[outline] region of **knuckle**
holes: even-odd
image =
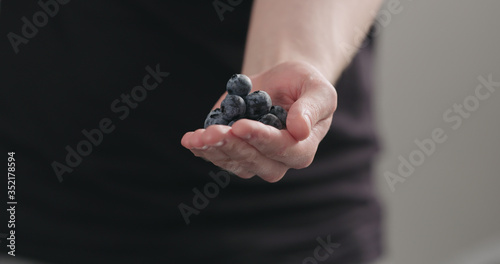
[[[256,150],[249,148],[242,148],[239,155],[238,156],[237,160],[242,162],[249,161],[254,161],[257,157],[258,156]]]
[[[295,164],[294,164],[293,168],[296,169],[303,169],[308,167],[312,164],[314,157],[312,156],[303,159],[299,161]]]
[[[274,158],[278,160],[281,160],[285,158],[289,155],[288,152],[288,146],[279,146],[275,151],[272,156]]]
[[[205,155],[202,153],[197,151],[193,151],[191,152],[195,155],[194,156],[198,157],[203,158],[205,159]]]
[[[219,162],[216,162],[219,164],[214,164],[225,169],[238,176],[245,179],[250,178],[254,176],[254,174],[250,173],[249,170],[255,166],[256,166],[254,159],[244,158],[239,157],[237,158],[233,157],[232,159],[231,157]]]
[[[222,159],[220,160],[211,160],[212,163],[217,166],[221,168],[226,169],[230,171],[230,167],[229,165],[231,161],[227,159]]]
[[[246,170],[246,169],[236,162],[233,161],[233,162],[228,163],[225,169],[229,171],[239,177],[244,179],[248,179],[253,177],[254,175]]]
[[[239,177],[243,179],[250,179],[254,177],[255,175],[255,174],[247,172],[241,172],[243,173],[235,174]]]
[[[308,111],[311,116],[312,120],[320,120],[320,115],[323,105],[324,104],[312,104],[312,103],[308,105],[308,107],[310,110]]]
[[[260,177],[265,181],[270,183],[274,183],[277,182],[283,178],[287,170],[279,170],[281,171],[277,171],[271,174],[259,176]]]
[[[309,74],[308,78],[306,79],[307,83],[307,87],[309,87],[312,89],[320,89],[325,86],[325,81],[322,79],[315,76],[315,74]]]
[[[306,86],[310,89],[317,91],[318,91],[318,94],[321,94],[321,98],[327,102],[327,103],[333,107],[333,111],[335,111],[337,106],[337,92],[334,86],[327,80],[321,77],[317,77],[313,75],[311,77],[306,80]]]

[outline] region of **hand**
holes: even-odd
[[[312,162],[320,142],[328,132],[337,103],[337,95],[334,87],[318,70],[309,64],[301,62],[287,62],[278,65],[267,71],[254,76],[250,76],[253,84],[252,90],[265,90],[271,97],[274,105],[280,105],[288,111],[287,124],[287,130],[280,130],[253,120],[241,119],[234,123],[232,127],[220,125],[212,125],[207,128],[186,133],[180,143],[196,156],[201,157],[226,170],[246,179],[256,175],[269,182],[275,182],[281,179],[290,168],[300,169],[309,166]],[[224,95],[213,107],[219,107]]]

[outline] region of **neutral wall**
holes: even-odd
[[[466,98],[475,94],[476,87],[480,84],[478,77],[492,75],[493,81],[500,82],[500,1],[490,0],[472,1],[442,0],[438,1],[428,0],[413,1],[401,0],[402,11],[398,14],[393,14],[379,39],[376,80],[378,88],[376,102],[379,131],[385,150],[381,153],[377,176],[378,186],[386,208],[386,227],[387,255],[380,263],[428,264],[439,263],[500,263],[499,253],[494,257],[489,255],[500,251],[500,86],[488,99],[480,100],[476,110],[468,112],[468,118],[461,118],[463,123],[455,130],[451,127],[459,121],[446,122],[442,115],[455,104],[463,104]],[[442,129],[447,140],[442,143],[436,143],[435,151],[425,158],[422,165],[415,166],[415,171],[402,182],[397,183],[393,193],[384,175],[388,171],[397,175],[400,154],[407,160],[412,151],[419,149],[413,141],[432,137],[434,129]],[[473,109],[473,98],[468,98],[469,109]],[[459,116],[450,113],[448,117]],[[497,260],[488,262],[488,258]],[[484,260],[477,260],[477,255]]]

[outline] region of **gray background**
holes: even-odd
[[[376,73],[377,92],[375,101],[379,133],[385,147],[380,156],[376,175],[380,195],[385,204],[387,254],[380,263],[430,264],[437,263],[500,263],[500,244],[500,88],[487,99],[480,102],[478,109],[467,118],[457,130],[451,129],[451,125],[443,120],[443,113],[455,103],[462,103],[467,96],[474,95],[474,89],[479,84],[478,77],[492,75],[494,81],[500,82],[500,1],[489,1],[423,0],[417,1],[401,0],[402,12],[394,15],[379,38]],[[428,157],[405,182],[397,184],[395,192],[391,191],[384,177],[384,171],[397,172],[399,154],[408,159],[410,151],[418,149],[413,140],[429,138],[434,128],[442,128],[448,137],[446,142],[438,145],[435,153]]]

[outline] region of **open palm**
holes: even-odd
[[[250,76],[253,84],[253,90],[265,90],[271,97],[274,105],[280,105],[288,111],[287,124],[287,130],[280,130],[253,120],[243,119],[237,121],[232,126],[214,125],[210,126],[206,129],[199,129],[193,132],[186,132],[181,141],[182,145],[192,151],[195,156],[201,157],[243,178],[250,178],[256,175],[269,182],[275,182],[281,179],[290,168],[300,169],[309,166],[313,160],[318,146],[320,142],[328,132],[337,103],[337,95],[333,86],[322,75],[319,71],[309,64],[301,62],[287,62],[278,65],[267,71],[254,76]],[[224,95],[214,106],[219,107]]]

